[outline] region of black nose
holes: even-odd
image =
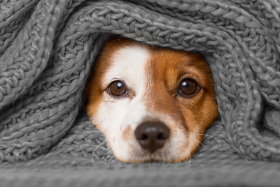
[[[161,122],[146,122],[141,124],[136,128],[136,129],[134,133],[136,138],[141,146],[143,148],[148,150],[148,151],[152,153],[156,151],[158,149],[162,148],[166,140],[169,138],[170,132],[169,128],[166,125]]]

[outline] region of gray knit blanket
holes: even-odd
[[[276,186],[280,184],[280,19],[280,0],[119,0],[1,0],[0,5],[0,186],[215,186],[219,185]],[[180,163],[156,163],[136,164],[124,163],[116,159],[106,142],[104,135],[90,121],[84,110],[84,96],[86,83],[106,40],[114,34],[151,45],[203,54],[212,72],[220,117],[206,131],[201,146],[190,160]]]

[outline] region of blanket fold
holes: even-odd
[[[240,156],[252,159],[280,161],[280,71],[279,56],[280,44],[280,5],[278,1],[245,0],[241,1],[194,0],[178,1],[167,0],[161,1],[154,0],[140,1],[132,0],[128,1],[108,0],[97,1],[75,0],[25,1],[4,1],[0,3],[0,140],[0,162],[13,162],[29,161],[29,163],[57,160],[62,163],[64,158],[77,160],[85,158],[94,159],[106,158],[105,162],[111,161],[114,157],[103,135],[91,123],[76,125],[78,113],[83,107],[83,96],[88,78],[106,40],[113,35],[117,35],[156,46],[201,53],[209,64],[214,82],[220,118],[209,128],[204,137],[204,144],[196,155],[214,157],[210,152],[220,156],[235,153],[236,159]],[[216,137],[221,143],[213,142]]]

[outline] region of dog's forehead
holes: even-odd
[[[112,59],[113,67],[117,69],[118,66],[123,72],[123,70],[138,69],[143,69],[143,68],[147,62],[149,60],[150,56],[149,52],[147,48],[141,45],[133,45],[129,46],[122,47],[118,50],[116,50],[112,57]]]
[[[107,85],[113,80],[116,79],[120,79],[124,80],[127,85],[136,91],[139,91],[140,87],[143,86],[144,83],[146,79],[145,67],[150,58],[150,54],[148,49],[142,45],[127,45],[129,46],[124,46],[113,52],[111,59],[111,63],[109,67],[107,67],[107,68],[104,80]]]

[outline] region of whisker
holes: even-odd
[[[101,146],[105,143],[107,143],[106,139],[105,141],[99,144],[92,153],[92,159],[91,160],[93,165],[94,163],[94,154],[99,147],[100,149],[100,145]],[[106,152],[105,156],[107,154]]]
[[[112,152],[110,153],[111,159],[110,157],[109,162],[114,158],[114,156]]]
[[[210,137],[214,138],[218,143],[220,141],[223,142],[228,148],[229,146],[225,141],[220,138],[217,138],[217,137],[206,134],[201,134],[191,133],[194,135],[201,135]]]
[[[97,146],[93,152],[94,154],[95,152],[99,147],[100,149],[100,145],[101,146],[105,143],[107,143],[107,141],[105,141],[103,142]]]
[[[195,139],[191,139],[193,140],[205,146],[206,146],[206,144],[199,141]]]
[[[105,155],[103,157],[106,161],[106,158],[109,158],[111,153],[111,151],[107,151]]]
[[[107,151],[105,155],[104,154],[103,158],[106,159],[106,157],[111,159],[107,160],[110,162],[113,157],[113,153],[112,150],[108,150],[110,151]]]

